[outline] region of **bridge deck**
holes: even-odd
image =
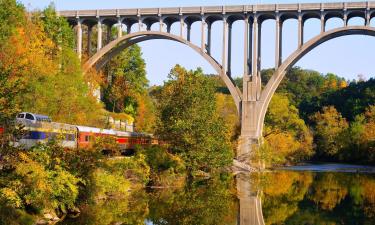
[[[180,7],[160,8],[156,8],[112,9],[84,10],[74,10],[60,11],[59,15],[69,18],[76,17],[83,17],[110,16],[108,17],[117,16],[129,16],[152,15],[158,16],[163,15],[202,14],[243,13],[283,11],[306,11],[323,10],[354,9],[366,9],[375,8],[375,2],[370,1],[368,2],[354,2],[322,3],[285,4],[270,4],[248,5],[217,6],[191,7]]]

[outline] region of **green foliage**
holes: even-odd
[[[44,210],[59,210],[63,212],[74,207],[76,201],[78,196],[78,184],[81,180],[69,172],[64,166],[59,155],[64,150],[52,143],[48,145],[39,145],[35,147],[28,152],[19,152],[17,156],[18,158],[15,162],[14,169],[9,171],[0,184],[1,199],[10,207],[17,209],[22,208],[28,208],[40,212]]]
[[[366,109],[371,105],[375,105],[375,79],[373,78],[367,81],[357,82],[351,82],[348,87],[338,90],[329,94],[322,99],[320,105],[326,106],[333,105],[347,120],[352,121],[357,117],[355,116],[365,113]]]
[[[103,152],[112,156],[120,155],[121,154],[119,145],[118,145],[116,137],[100,136],[99,137],[95,137],[95,139],[92,148],[96,150],[95,151],[99,152]]]
[[[316,150],[317,156],[322,157],[332,157],[336,155],[343,146],[343,139],[342,139],[344,132],[348,127],[348,123],[334,107],[330,106],[331,107],[324,107],[322,113],[318,112],[311,118],[315,123],[315,137],[317,146]]]
[[[18,26],[22,24],[25,20],[26,19],[24,11],[24,6],[14,0],[0,0],[0,43],[2,43],[10,37]]]
[[[24,211],[20,209],[15,208],[11,206],[7,205],[8,204],[3,202],[2,198],[0,198],[0,225],[33,225],[35,224],[35,220],[34,216],[28,214]]]
[[[305,123],[299,116],[298,109],[290,103],[289,99],[285,95],[276,93],[273,97],[268,109],[265,120],[264,136],[265,142],[259,152],[260,159],[265,160],[265,162],[273,164],[281,164],[300,161],[308,159],[313,154],[312,149],[312,135]]]
[[[150,167],[153,172],[157,172],[166,170],[171,169],[175,169],[177,173],[178,172],[183,172],[184,166],[182,160],[177,157],[167,152],[167,151],[164,147],[155,145],[153,146],[147,147],[141,150],[140,149],[136,150],[139,151],[146,155],[146,161]]]
[[[94,170],[91,178],[91,182],[89,184],[92,191],[91,195],[97,200],[105,199],[111,197],[122,198],[126,197],[129,193],[130,183],[121,173],[117,171],[117,173],[112,173],[103,169],[99,168]]]
[[[171,152],[182,157],[187,167],[189,172],[197,170],[211,171],[229,165],[232,161],[233,154],[229,146],[229,138],[226,134],[226,128],[223,120],[217,113],[216,109],[215,90],[215,86],[211,79],[203,75],[202,71],[199,69],[195,71],[187,71],[182,67],[177,65],[169,74],[169,80],[164,85],[163,89],[157,98],[158,100],[159,121],[156,132],[162,140],[167,141]]]
[[[74,42],[74,33],[66,19],[62,17],[58,17],[56,13],[55,7],[53,3],[51,3],[47,8],[43,10],[43,15],[42,19],[43,27],[45,32],[52,41],[57,45],[61,47],[73,48]]]
[[[118,113],[123,112],[128,113],[134,117],[136,116],[138,104],[136,100],[136,96],[142,93],[144,93],[148,85],[148,81],[146,77],[145,62],[143,61],[140,46],[134,45],[125,50],[109,62],[107,70],[108,76],[107,82],[104,86],[104,94],[103,98],[107,110]]]
[[[38,13],[26,19],[26,13],[22,7],[13,1],[4,0],[0,4],[8,4],[0,9],[5,11],[1,18],[3,23],[9,26],[9,32],[4,30],[4,40],[0,42],[0,106],[0,122],[13,118],[15,113],[22,111],[28,111],[45,114],[60,122],[97,125],[102,118],[103,108],[96,100],[91,89],[88,85],[89,81],[83,76],[79,59],[71,47],[72,37],[71,30],[66,20],[57,16],[52,6],[46,9],[43,19]],[[20,22],[11,22],[20,18]]]
[[[154,145],[156,146],[150,146],[143,149],[137,149],[136,151],[146,156],[146,161],[150,168],[150,181],[148,185],[155,186],[181,186],[184,182],[185,176],[185,165],[181,158],[175,155],[169,153],[165,147]]]
[[[146,157],[142,154],[138,154],[131,157],[121,157],[107,160],[100,166],[111,173],[115,173],[117,172],[121,173],[124,177],[137,186],[136,184],[138,184],[142,187],[148,183],[150,174],[150,168],[146,161]]]

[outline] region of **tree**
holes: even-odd
[[[332,105],[328,107],[323,107],[322,112],[318,112],[311,118],[315,123],[315,140],[317,145],[316,148],[316,152],[318,156],[323,157],[334,158],[340,150],[344,146],[342,138],[345,131],[348,127],[348,122],[341,115]]]
[[[24,6],[14,0],[0,0],[0,45],[16,32],[16,28],[18,27],[25,22],[26,18],[24,12]]]
[[[136,117],[138,104],[136,99],[137,95],[145,93],[146,89],[148,85],[148,81],[146,77],[145,64],[144,60],[142,59],[142,55],[140,47],[136,45],[133,45],[125,50],[120,54],[109,62],[107,69],[108,76],[107,81],[104,85],[104,102],[108,111],[119,113],[124,112]]]
[[[290,103],[286,95],[276,93],[273,97],[269,106],[266,116],[264,133],[265,143],[262,149],[263,158],[273,163],[283,163],[302,160],[309,158],[312,154],[312,136],[304,121],[299,116],[298,109]]]
[[[171,152],[180,155],[185,161],[187,168],[190,173],[197,170],[203,170],[209,172],[230,164],[232,160],[233,154],[229,146],[229,137],[226,133],[226,129],[223,119],[217,114],[215,96],[215,85],[211,79],[203,75],[202,70],[188,71],[177,64],[171,71],[169,75],[169,80],[165,83],[161,92],[158,96],[158,110],[159,120],[156,132],[162,140],[166,141],[170,147]]]
[[[73,48],[74,42],[74,35],[73,31],[68,23],[65,18],[57,16],[54,4],[52,2],[47,8],[43,10],[43,15],[42,20],[44,31],[52,41],[62,48],[65,47],[69,48]]]

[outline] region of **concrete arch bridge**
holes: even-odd
[[[187,45],[209,62],[220,76],[228,88],[235,102],[241,121],[241,133],[237,155],[238,160],[246,160],[250,154],[253,144],[258,144],[261,138],[266,111],[272,97],[288,69],[292,67],[300,58],[319,45],[329,40],[346,35],[364,35],[375,36],[375,28],[370,26],[371,19],[375,17],[375,2],[346,2],[344,3],[322,3],[288,4],[245,5],[229,6],[195,7],[98,10],[60,11],[59,15],[67,18],[76,31],[77,54],[81,57],[83,50],[83,26],[87,26],[88,52],[93,54],[85,64],[85,70],[92,68],[100,69],[113,57],[120,53],[124,49],[134,44],[153,39],[165,39],[175,41]],[[274,20],[276,25],[275,44],[275,72],[266,85],[262,87],[261,82],[261,29],[262,23],[267,20]],[[232,43],[238,35],[243,35],[244,39],[243,46],[244,59],[243,64],[243,92],[236,86],[231,78],[232,62]],[[298,47],[292,54],[283,57],[283,48],[282,41],[283,23],[288,19],[298,20]],[[211,30],[212,24],[217,21],[222,21],[223,30],[222,35],[222,56],[220,62],[212,56],[212,35]],[[304,41],[304,23],[311,19],[320,19],[320,33],[308,41]],[[194,22],[201,23],[200,36],[200,46],[191,43],[191,27]],[[338,28],[326,31],[326,21],[332,18],[340,18],[343,22],[343,26]],[[106,46],[103,42],[103,28],[111,29],[114,25],[118,28],[117,38],[107,36]],[[244,21],[244,33],[232,35],[232,24],[239,20]],[[347,22],[356,17],[363,18],[364,22],[361,26],[349,26]],[[171,28],[174,23],[179,23],[179,35],[171,34]],[[92,29],[95,25],[97,29],[97,37],[92,37]],[[159,25],[159,31],[150,30],[154,23]],[[132,25],[138,26],[138,31],[133,32]],[[91,44],[93,38],[96,38],[96,47]],[[123,30],[127,30],[127,35],[122,36]]]

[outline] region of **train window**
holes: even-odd
[[[22,113],[20,114],[19,115],[18,113],[17,118],[24,118],[25,115]]]
[[[85,137],[85,142],[89,142],[90,141],[90,137],[91,136],[87,135]]]
[[[32,115],[28,113],[26,115],[26,119],[30,120],[34,120],[34,119],[33,115]]]

